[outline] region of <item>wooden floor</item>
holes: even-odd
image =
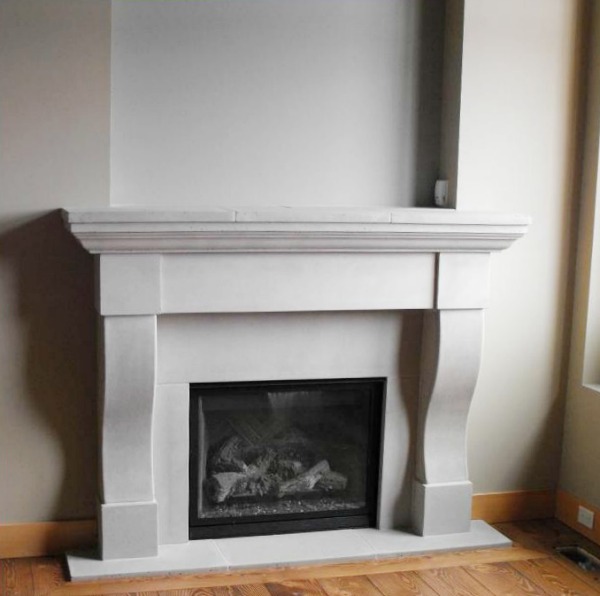
[[[58,557],[0,560],[0,592],[2,596],[59,594],[80,595],[240,596],[281,596],[304,595],[341,596],[461,595],[575,595],[600,594],[600,575],[583,571],[578,566],[553,551],[554,546],[580,544],[599,556],[600,549],[555,520],[498,524],[494,526],[515,542],[512,548],[457,552],[372,562],[262,570],[236,574],[184,575],[69,583],[65,578],[62,560]]]

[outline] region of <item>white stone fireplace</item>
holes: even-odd
[[[487,302],[490,253],[504,249],[526,232],[529,220],[522,216],[429,209],[303,209],[281,208],[250,210],[160,211],[117,209],[65,212],[66,225],[88,251],[97,255],[97,306],[102,326],[100,554],[69,556],[71,576],[77,578],[133,573],[202,570],[387,556],[440,549],[503,545],[509,542],[482,522],[471,522],[471,490],[466,463],[466,421],[479,367],[484,311]],[[188,541],[190,383],[351,378],[386,377],[377,528],[292,535]]]

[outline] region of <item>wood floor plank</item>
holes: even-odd
[[[511,567],[509,563],[496,563],[494,564],[483,564],[470,566],[466,568],[467,572],[483,586],[484,586],[493,594],[498,596],[503,595],[519,596],[542,595],[547,593],[535,583]]]
[[[557,556],[555,559],[557,563],[564,567],[582,581],[586,583],[596,590],[600,592],[600,574],[594,572],[586,571],[581,568],[573,562],[561,556]]]
[[[225,588],[189,588],[191,589],[179,590],[169,590],[165,591],[163,590],[155,592],[146,592],[147,596],[229,596],[230,592]],[[134,596],[140,596],[140,593],[135,592]]]
[[[255,585],[226,586],[195,588],[183,590],[164,591],[147,593],[147,596],[238,596],[271,596],[265,585],[259,584]],[[141,593],[136,592],[133,596],[140,596]],[[129,596],[133,595],[130,592]]]
[[[1,582],[0,587],[2,596],[29,596],[34,593],[31,559],[7,559],[0,562],[2,563],[0,580]]]
[[[230,596],[230,592],[228,588],[224,587],[219,587],[215,588],[194,588],[179,590],[173,590],[154,592],[155,596]],[[135,596],[139,596],[139,593],[135,593]]]
[[[418,573],[414,572],[407,572],[403,573],[390,573],[370,575],[368,577],[371,582],[386,596],[436,596],[444,593],[437,592],[419,577]]]
[[[531,561],[520,561],[512,563],[509,565],[538,585],[549,594],[553,596],[572,596],[589,594],[591,586],[587,583],[578,577],[554,558],[550,558]],[[600,594],[600,586],[592,588],[594,592]]]
[[[136,591],[135,596],[160,596],[162,592],[154,591],[145,591],[143,592],[137,592]],[[106,595],[104,596],[131,596],[131,594],[122,592],[122,593]],[[170,593],[169,596],[173,596]]]
[[[184,590],[178,590],[157,593],[161,596],[227,596],[238,595],[233,591],[233,587],[229,587],[221,586],[222,587],[206,588],[195,588]],[[136,592],[135,596],[138,596]]]
[[[252,584],[250,585],[240,585],[232,587],[231,596],[271,596],[269,591],[264,584]]]
[[[136,592],[135,596],[159,596],[160,592]],[[116,594],[112,595],[112,594],[109,596],[129,596],[129,594]]]
[[[45,596],[49,594],[53,594],[61,587],[65,584],[65,579],[63,570],[61,560],[57,558],[46,557],[40,558],[30,559],[32,564],[32,571],[34,587],[34,592],[36,596]],[[116,592],[121,590],[113,590]]]
[[[325,578],[317,580],[328,596],[382,596],[382,592],[365,576],[354,576],[356,577],[334,578]]]
[[[440,594],[446,596],[465,596],[469,595],[478,596],[489,596],[495,593],[489,590],[482,584],[471,576],[465,569],[461,567],[451,568],[425,570],[418,573],[419,578]]]
[[[5,560],[0,560],[2,574],[0,577],[0,586],[2,589],[1,595],[7,595],[16,589],[16,582],[15,559],[7,559]]]
[[[326,593],[321,587],[316,580],[292,580],[276,583],[267,583],[266,586],[272,596],[324,596]]]
[[[253,586],[243,585],[241,586],[224,586],[212,587],[192,588],[181,590],[171,590],[155,592],[149,592],[141,593],[137,592],[128,594],[128,596],[161,596],[271,596],[265,586],[259,585]],[[120,595],[106,595],[109,596],[127,596],[124,594]]]

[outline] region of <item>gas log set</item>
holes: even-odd
[[[262,499],[273,500],[299,497],[306,498],[332,495],[344,491],[348,484],[348,476],[334,469],[309,437],[299,429],[293,427],[281,435],[263,443],[252,445],[245,441],[240,435],[234,434],[223,440],[209,452],[204,489],[207,498],[214,504]]]

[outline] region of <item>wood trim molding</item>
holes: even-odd
[[[0,525],[0,559],[61,554],[66,551],[94,547],[97,543],[97,522],[93,519],[88,520],[9,524]],[[536,491],[519,491],[479,494],[473,495],[472,508],[472,518],[494,523],[532,519],[551,518],[555,515],[556,495],[554,491],[540,490]],[[577,506],[582,503],[600,516],[600,511],[579,501],[567,493],[559,491],[557,517],[565,523],[596,542],[600,543],[600,531],[592,532],[576,523]]]
[[[97,542],[97,524],[95,519],[90,520],[43,522],[34,523],[4,524],[0,525],[0,559],[7,558],[42,556],[60,554],[66,551],[93,547]]]
[[[577,522],[578,507],[582,506],[594,512],[596,523],[600,517],[600,508],[594,506],[565,491],[559,490],[557,494],[557,504],[556,515],[557,519],[594,542],[600,545],[600,526],[597,522],[592,530]]]
[[[473,496],[472,507],[472,519],[480,519],[490,523],[496,523],[535,519],[551,518],[555,516],[556,502],[556,493],[552,490],[529,490],[527,491],[517,491],[477,494]]]

